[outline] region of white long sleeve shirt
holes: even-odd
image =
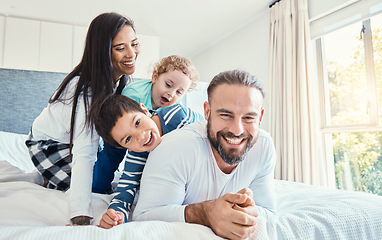
[[[275,149],[270,135],[263,130],[259,130],[259,135],[257,141],[247,154],[246,158],[229,174],[222,172],[216,162],[207,136],[206,121],[194,123],[163,136],[162,143],[154,150],[150,154],[143,172],[139,199],[133,214],[133,220],[142,220],[185,221],[184,212],[186,205],[197,203],[209,200],[214,200],[229,192],[235,193],[248,186],[253,192],[254,200],[261,216],[268,217],[275,209],[275,201],[273,184],[275,161]]]
[[[79,95],[75,118],[72,154],[72,170],[70,190],[70,218],[83,215],[92,217],[91,208],[91,191],[93,168],[97,155],[99,137],[93,126],[93,130],[92,134],[88,127],[84,128],[85,124],[85,108],[82,94]],[[69,144],[70,140],[70,128],[72,105],[73,100],[69,99],[64,102],[57,101],[49,104],[33,122],[32,130],[34,139],[39,140],[46,140],[51,139],[63,143]],[[68,85],[63,94],[63,100],[73,95],[78,79],[76,76]]]

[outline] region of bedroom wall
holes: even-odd
[[[196,56],[192,57],[193,62],[197,68],[200,74],[201,81],[209,81],[219,72],[238,68],[239,69],[245,70],[258,77],[263,82],[266,92],[265,103],[264,101],[265,111],[261,127],[263,129],[268,130],[268,114],[267,109],[268,101],[267,97],[268,87],[268,39],[269,31],[268,27],[269,17],[268,11],[259,15],[255,21],[240,29],[217,43]]]
[[[87,27],[12,17],[0,16],[0,82],[2,86],[0,89],[0,131],[28,134],[33,121],[40,113],[43,108],[47,105],[49,98],[67,74],[78,64],[81,59],[87,31]],[[159,60],[159,37],[146,35],[137,34],[143,47],[142,47],[140,56],[134,77],[136,79],[151,78],[149,70],[153,62]]]
[[[223,39],[217,40],[217,42],[197,55],[191,58],[199,71],[201,77],[201,81],[210,81],[214,75],[222,71],[237,68],[245,70],[257,76],[263,83],[266,89],[266,94],[268,91],[268,72],[269,24],[269,9],[266,9],[263,13],[259,14],[256,20],[241,28]],[[317,19],[338,9],[354,2],[358,2],[361,0],[308,0],[308,10],[309,16]],[[261,127],[263,129],[268,130],[268,100],[266,95],[264,104],[265,112]]]
[[[41,21],[37,19],[27,19],[16,17],[0,16],[0,68],[29,70],[68,73],[78,64],[82,56],[88,26],[79,26],[45,21]],[[138,33],[142,47],[139,60],[134,77],[139,78],[148,78],[152,76],[149,73],[149,69],[153,62],[158,60],[160,56],[160,44],[159,37],[141,34]]]

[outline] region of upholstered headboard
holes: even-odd
[[[8,69],[0,68],[0,131],[27,134],[31,127],[34,120],[48,103],[50,97],[65,77],[66,77],[67,73],[46,72],[23,70]],[[196,89],[186,94],[182,101],[183,104],[203,114],[203,103],[207,98],[206,89],[209,83],[205,82],[199,82],[196,87]],[[135,81],[143,80],[140,78],[134,78]]]
[[[50,97],[68,73],[59,73],[9,69],[0,68],[0,131],[19,133],[26,134],[28,133],[34,120],[40,113],[47,104]]]

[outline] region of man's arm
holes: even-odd
[[[186,195],[188,181],[191,177],[195,167],[194,162],[185,160],[196,158],[195,153],[190,146],[190,144],[186,144],[178,138],[168,138],[170,134],[166,134],[163,138],[162,143],[150,153],[143,171],[142,179],[140,187],[140,193],[136,208],[133,213],[133,220],[143,221],[148,220],[154,220],[184,222],[184,202]]]
[[[244,239],[250,236],[254,232],[256,225],[258,213],[252,197],[252,191],[246,188],[241,190],[237,193],[228,193],[218,199],[190,205],[186,206],[185,211],[185,221],[188,223],[194,223],[203,225],[209,227],[219,236],[231,239]]]
[[[273,215],[276,210],[276,206],[274,186],[274,174],[276,162],[276,155],[274,145],[270,136],[265,135],[265,137],[262,137],[263,141],[261,148],[262,150],[261,167],[257,174],[256,178],[254,178],[249,187],[252,191],[254,196],[253,199],[255,200],[257,207],[260,216],[267,218]]]

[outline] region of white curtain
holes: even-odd
[[[323,186],[327,186],[327,172],[323,167],[325,163],[319,126],[318,86],[316,80],[310,77],[309,61],[309,44],[310,38],[307,8],[307,0],[282,0],[270,8],[270,38],[269,61],[270,124],[269,129],[275,143],[277,158],[275,177],[279,179]]]

